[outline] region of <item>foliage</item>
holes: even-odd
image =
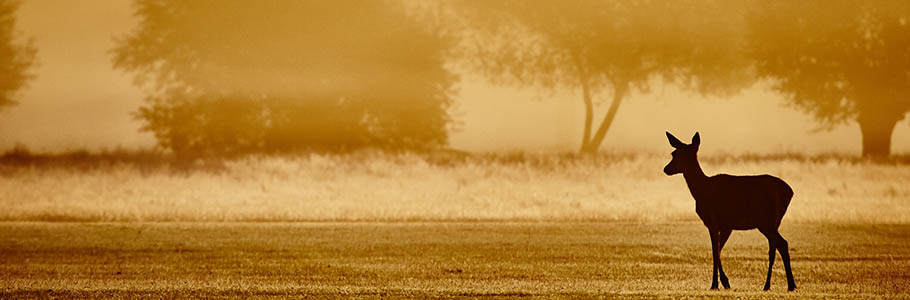
[[[662,76],[665,80],[688,79],[705,93],[734,83],[730,78],[721,79],[721,75],[741,74],[734,70],[722,70],[721,67],[745,67],[745,61],[740,61],[730,47],[742,42],[737,36],[743,10],[726,2],[682,1],[556,1],[546,0],[514,1],[510,0],[484,1],[463,0],[460,8],[472,27],[471,37],[480,40],[472,43],[473,66],[497,78],[522,84],[546,87],[577,87],[582,79],[589,81],[593,92],[625,81],[647,90],[653,76]]]
[[[839,0],[835,1],[762,1],[749,19],[748,36],[750,54],[757,63],[756,68],[760,76],[775,80],[777,90],[787,95],[796,106],[812,114],[827,128],[853,120],[858,121],[863,131],[864,154],[888,154],[891,132],[896,122],[902,119],[910,109],[910,17],[910,3],[903,1],[865,1]]]
[[[118,40],[114,59],[115,67],[133,72],[138,83],[150,89],[147,104],[136,115],[147,123],[144,129],[153,132],[161,145],[180,154],[229,154],[266,151],[283,151],[311,147],[347,149],[371,145],[394,148],[432,147],[446,143],[452,85],[457,78],[442,66],[450,40],[408,15],[405,5],[394,1],[216,1],[138,0],[136,14],[141,20],[138,29]]]
[[[20,3],[18,0],[0,0],[0,108],[7,106],[16,104],[15,97],[15,93],[25,86],[28,81],[34,77],[30,72],[31,68],[36,64],[35,56],[37,51],[34,47],[31,41],[19,42],[16,41],[17,35],[15,24],[16,19],[15,15]]]
[[[463,0],[454,5],[468,31],[465,35],[474,41],[466,52],[471,66],[498,80],[548,88],[581,88],[586,109],[586,116],[582,152],[595,152],[606,133],[620,103],[632,87],[646,92],[656,76],[667,82],[677,82],[701,92],[731,92],[751,82],[748,63],[739,51],[744,44],[740,33],[745,11],[738,4],[726,1],[605,1],[501,0],[485,1]],[[596,132],[592,132],[593,96],[604,90],[610,90],[613,98],[610,108]]]

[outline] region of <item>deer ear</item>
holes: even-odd
[[[666,135],[668,139],[671,146],[675,148],[679,148],[684,145],[683,143],[674,136],[668,132],[666,132]]]
[[[700,136],[698,132],[696,132],[692,139],[692,141],[691,145],[697,150],[700,144]]]

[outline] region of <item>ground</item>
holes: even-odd
[[[910,298],[910,225],[833,224],[786,222],[780,230],[789,241],[798,291],[787,292],[782,262],[776,262],[770,292],[761,292],[767,265],[767,243],[757,231],[735,231],[722,256],[733,288],[729,290],[709,291],[711,276],[710,247],[706,230],[697,222],[466,222],[178,223],[73,223],[5,222],[0,224],[0,299],[146,298],[227,299],[270,298],[445,298],[481,297],[498,298],[713,298],[771,299],[784,298],[850,299]]]

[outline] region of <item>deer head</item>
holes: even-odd
[[[696,156],[700,143],[700,137],[698,132],[693,136],[691,144],[685,144],[668,132],[665,132],[671,146],[675,148],[675,150],[671,152],[672,158],[670,162],[665,166],[664,171],[668,176],[671,175],[682,173],[686,170],[695,169],[698,165]]]

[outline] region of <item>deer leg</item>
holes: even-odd
[[[718,260],[717,264],[719,273],[720,281],[725,289],[729,289],[730,285],[727,277],[722,267],[722,262],[721,264],[720,258],[723,248],[731,234],[733,230],[720,230],[718,237],[718,248],[717,252]]]
[[[788,242],[781,236],[779,232],[775,231],[775,234],[777,238],[777,248],[781,255],[785,268],[788,285],[788,291],[792,291],[796,289],[796,285],[793,276],[790,264],[790,259],[788,246]]]
[[[712,229],[709,229],[710,238],[712,246],[712,250],[713,270],[712,279],[711,290],[718,290],[718,269],[720,261],[719,260],[719,248],[718,250],[719,242],[719,236],[718,232]]]
[[[759,230],[764,234],[768,240],[769,246],[769,251],[768,253],[769,257],[768,270],[765,284],[763,290],[768,291],[770,288],[770,283],[772,272],[773,265],[776,258],[775,255],[776,255],[777,241],[776,237],[772,235],[764,230]]]

